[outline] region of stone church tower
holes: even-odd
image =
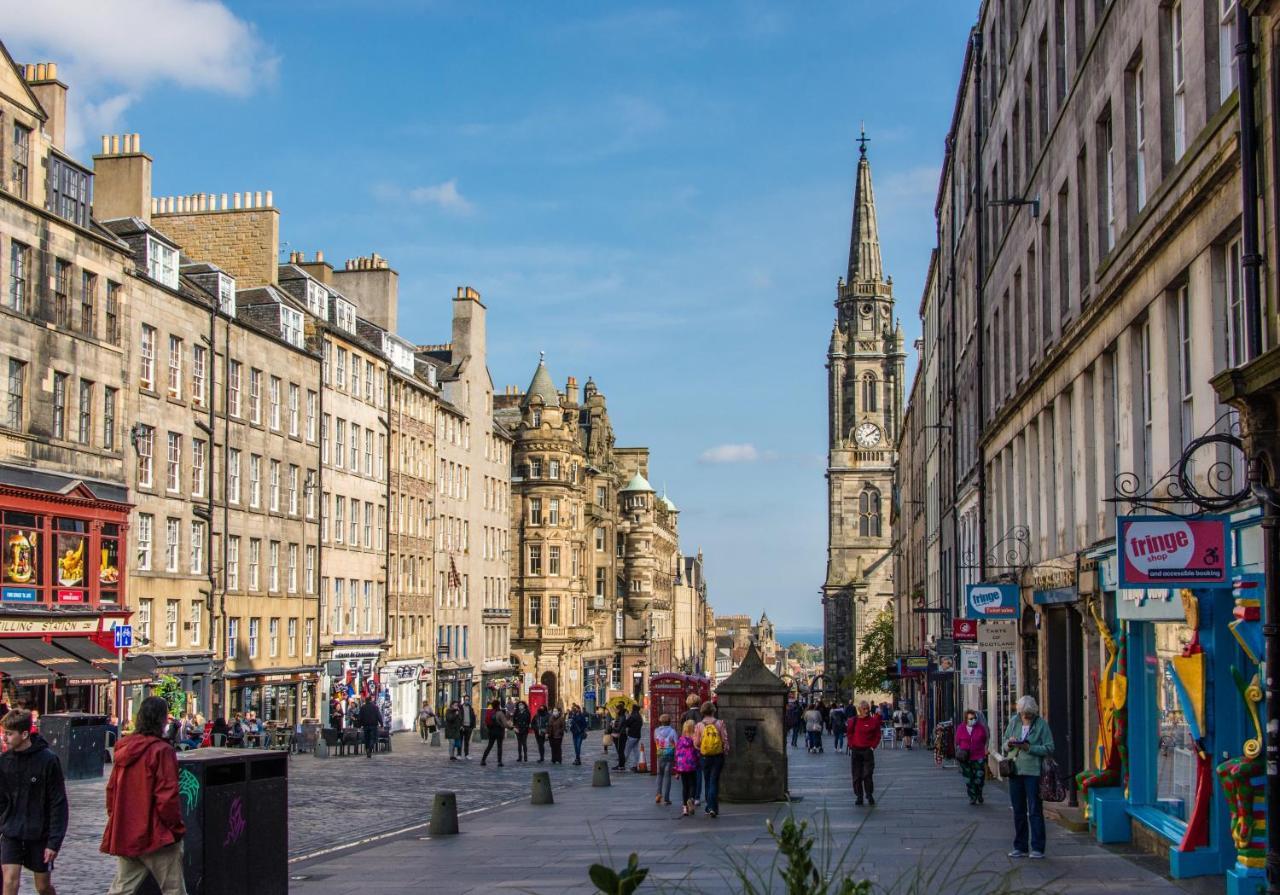
[[[828,353],[829,424],[828,487],[829,531],[827,575],[822,589],[824,613],[824,670],[829,688],[835,688],[856,666],[860,643],[868,620],[889,603],[893,590],[889,510],[896,490],[897,442],[902,412],[905,353],[902,329],[895,325],[892,279],[883,274],[874,197],[864,134],[860,142],[847,279],[842,278],[837,286],[836,315]]]

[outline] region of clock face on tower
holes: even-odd
[[[858,426],[854,433],[854,439],[859,446],[866,448],[874,447],[880,443],[882,436],[881,430],[873,423],[868,422]]]

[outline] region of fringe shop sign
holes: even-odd
[[[1119,563],[1119,584],[1121,588],[1139,589],[1193,587],[1231,587],[1227,563],[1227,517],[1207,516],[1191,519],[1173,518],[1165,516],[1119,516],[1118,521]]]

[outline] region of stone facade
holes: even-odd
[[[272,206],[272,192],[227,194],[199,194],[154,198],[152,205],[152,215],[164,232],[181,245],[190,257],[213,259],[244,288],[275,283],[278,255],[267,255],[267,247],[279,246],[280,211]]]
[[[885,276],[881,260],[870,166],[863,143],[858,164],[848,271],[837,287],[836,316],[828,353],[829,395],[829,447],[827,471],[829,530],[827,573],[823,587],[825,676],[828,688],[836,690],[856,666],[862,635],[868,620],[889,606],[893,591],[890,533],[887,516],[895,486],[896,452],[901,416],[905,356],[901,328],[895,325],[892,278]]]

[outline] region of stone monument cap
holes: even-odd
[[[724,681],[716,686],[717,695],[729,693],[750,693],[754,694],[775,692],[785,694],[791,689],[765,665],[757,647],[752,642],[740,666]]]

